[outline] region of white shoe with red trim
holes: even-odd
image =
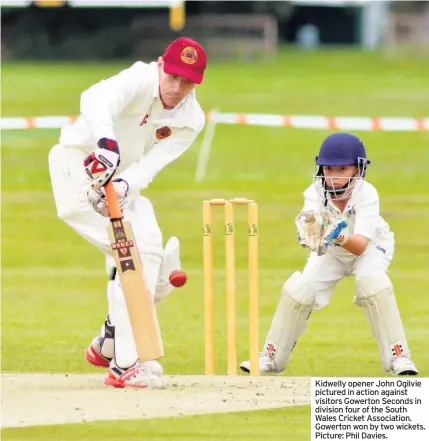
[[[163,370],[160,364],[155,361],[142,362],[138,360],[132,367],[125,369],[121,368],[116,365],[115,360],[111,361],[108,374],[103,383],[108,386],[112,386],[116,388],[123,388],[127,387],[136,388],[142,388],[165,389],[166,385],[162,377]]]
[[[104,339],[100,335],[93,340],[85,352],[85,357],[88,362],[92,365],[96,367],[101,367],[108,368],[110,365],[111,358],[104,357],[101,353],[101,347]]]
[[[273,358],[266,354],[261,353],[259,356],[259,368],[260,374],[266,374],[279,373],[276,369],[275,363]],[[244,361],[240,364],[240,368],[242,372],[246,373],[250,373],[250,361]]]

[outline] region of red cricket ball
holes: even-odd
[[[181,287],[186,283],[187,279],[187,274],[183,271],[179,270],[175,270],[170,273],[169,277],[169,281],[172,286],[177,287]]]

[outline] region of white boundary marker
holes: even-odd
[[[43,116],[39,117],[4,117],[0,119],[0,126],[1,130],[26,129],[40,128],[51,129],[58,129],[62,127],[67,124],[73,123],[77,118],[73,116]]]
[[[205,115],[208,122],[202,142],[197,164],[195,175],[196,182],[201,182],[205,176],[217,124],[249,125],[275,127],[284,127],[300,129],[339,130],[382,131],[395,132],[400,131],[404,132],[429,131],[429,117],[423,118],[401,117],[355,117],[345,116],[331,117],[315,115],[289,115],[262,114],[222,113],[215,109]],[[0,119],[0,130],[27,129],[36,128],[57,129],[76,120],[76,116],[43,116],[39,117],[5,117]]]
[[[251,114],[229,113],[221,113],[217,110],[212,110],[207,116],[208,123],[205,132],[201,145],[195,175],[195,181],[200,182],[204,180],[217,124],[253,125],[260,126],[283,127],[302,129],[310,129],[380,131],[429,131],[429,118],[389,117],[376,118],[366,117],[331,117],[312,115],[298,115],[286,116],[270,114]]]
[[[429,117],[422,118],[400,117],[379,117],[375,118],[367,117],[355,117],[345,116],[331,117],[315,115],[293,115],[287,116],[271,114],[261,114],[223,113],[216,110],[213,110],[206,115],[207,120],[217,124],[230,124],[285,127],[293,128],[310,129],[353,130],[376,131],[429,131]],[[40,116],[38,117],[4,117],[0,118],[0,127],[3,130],[22,129],[41,128],[52,129],[60,128],[66,124],[74,122],[78,116]]]

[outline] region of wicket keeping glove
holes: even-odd
[[[100,214],[105,217],[109,217],[109,212],[108,207],[106,201],[106,194],[103,187],[98,189],[90,188],[87,192],[88,201],[92,206],[94,210]],[[118,197],[118,202],[121,209],[126,205],[127,199],[128,185],[126,181],[121,179],[116,179],[112,183]]]
[[[95,189],[99,189],[109,182],[115,173],[120,163],[119,147],[117,142],[113,140],[105,138],[101,138],[97,143],[99,148],[85,158],[84,163],[85,170],[91,183],[91,188]]]
[[[295,223],[298,231],[297,234],[298,239],[302,247],[310,248],[311,251],[318,251],[319,249],[321,239],[324,225],[324,219],[318,212],[311,210],[304,210],[295,218]]]

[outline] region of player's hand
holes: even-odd
[[[296,217],[295,222],[298,231],[297,234],[301,246],[305,247],[310,248],[311,251],[318,251],[319,249],[323,230],[325,223],[324,219],[321,214],[315,211],[311,210],[304,210]]]
[[[106,193],[103,187],[99,189],[90,188],[87,192],[88,202],[91,204],[95,211],[105,217],[109,217],[109,212],[106,200]],[[119,206],[122,208],[126,205],[127,199],[128,185],[126,181],[119,179],[113,181],[113,185],[114,189],[117,193]]]
[[[323,236],[322,247],[326,249],[328,247],[332,245],[337,246],[342,246],[347,243],[349,235],[348,223],[345,219],[341,218],[336,218],[324,229]]]
[[[109,182],[114,175],[120,163],[119,147],[116,141],[107,138],[103,138],[98,141],[99,148],[85,158],[84,163],[85,170],[91,183],[91,188],[95,189],[99,189]]]

